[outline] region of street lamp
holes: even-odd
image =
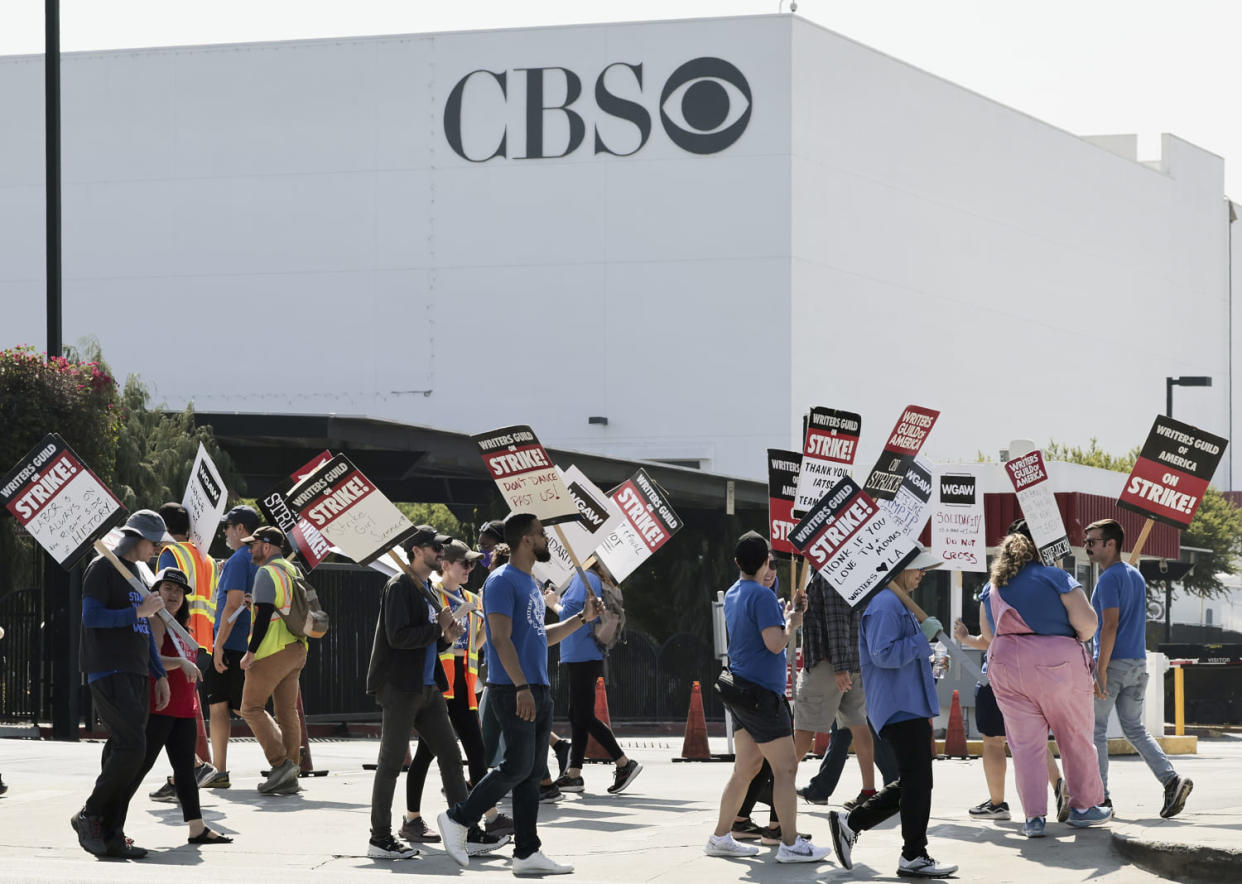
[[[1166,416],[1171,418],[1173,407],[1173,386],[1204,387],[1210,387],[1213,379],[1209,376],[1183,376],[1181,377],[1166,377]]]

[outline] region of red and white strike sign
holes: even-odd
[[[1118,501],[1119,506],[1180,529],[1189,526],[1228,444],[1227,440],[1172,418],[1158,415]]]

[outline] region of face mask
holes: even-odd
[[[485,569],[490,567],[492,559],[492,549],[484,552],[481,561],[480,559],[481,564]]]

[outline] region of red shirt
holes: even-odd
[[[170,667],[167,676],[171,694],[170,702],[161,710],[156,710],[154,692],[154,678],[151,682],[150,701],[150,713],[177,718],[195,718],[198,714],[198,698],[197,683],[188,680],[183,670]],[[161,656],[170,657],[177,656],[175,636],[169,630],[165,635],[160,652]],[[196,660],[198,647],[187,647],[183,645],[186,656],[191,660]]]

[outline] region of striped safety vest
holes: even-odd
[[[464,636],[467,642],[465,658],[466,662],[465,682],[468,693],[469,708],[475,711],[478,707],[478,696],[476,688],[479,667],[476,640],[483,623],[481,611],[475,610],[467,616],[467,630]],[[451,646],[438,656],[447,677],[448,688],[443,694],[446,699],[454,699],[455,671],[455,648]],[[434,584],[442,605],[455,607],[462,602],[444,590],[440,584]],[[477,597],[470,593],[463,586],[458,588],[465,602],[478,602]]]
[[[288,628],[284,621],[284,617],[290,614],[294,589],[294,578],[299,575],[296,566],[281,557],[279,557],[260,567],[259,571],[268,573],[276,589],[275,609],[271,616],[268,630],[255,655],[256,661],[282,649],[291,642],[300,642],[305,646],[309,646],[308,640],[294,635]]]
[[[213,649],[214,625],[216,611],[215,596],[218,577],[218,565],[213,559],[199,551],[191,541],[169,543],[165,548],[174,558],[177,568],[184,572],[195,591],[186,598],[189,615],[188,630],[200,647],[210,653]]]

